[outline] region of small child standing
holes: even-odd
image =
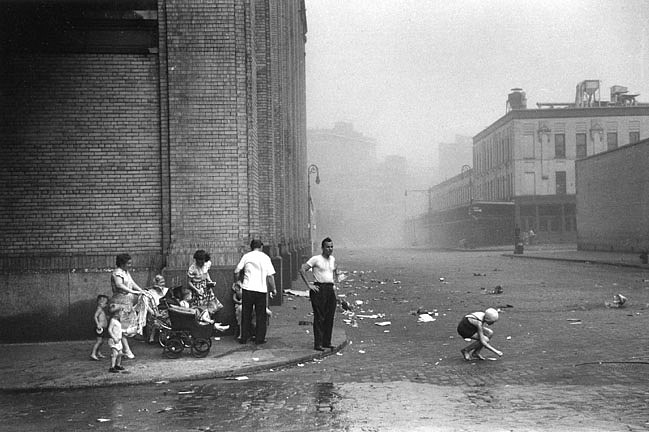
[[[105,356],[99,351],[103,343],[104,339],[108,338],[108,334],[107,330],[108,326],[108,322],[106,314],[106,309],[109,299],[107,295],[98,295],[96,300],[97,306],[93,317],[94,325],[94,331],[96,335],[96,340],[91,352],[90,357],[93,360],[98,361]]]
[[[123,353],[122,337],[123,333],[122,327],[120,319],[122,318],[123,313],[121,308],[115,311],[112,316],[108,328],[109,337],[108,344],[111,349],[111,366],[108,371],[112,373],[117,373],[124,370],[121,364]]]
[[[458,334],[464,338],[474,340],[468,346],[461,350],[462,355],[466,361],[477,360],[486,360],[480,353],[482,348],[486,348],[498,355],[502,357],[503,353],[489,344],[494,331],[484,326],[493,324],[498,320],[499,316],[498,311],[493,308],[489,308],[482,312],[474,312],[463,317],[458,325],[457,330]]]
[[[241,339],[241,325],[242,303],[242,288],[240,282],[236,281],[232,286],[233,294],[233,300],[235,311],[235,315],[238,327],[238,334],[237,339]]]

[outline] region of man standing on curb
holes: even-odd
[[[273,298],[276,292],[274,276],[275,270],[269,256],[262,251],[263,244],[261,240],[253,239],[250,245],[252,251],[244,254],[235,269],[235,282],[240,280],[242,288],[241,338],[239,342],[244,345],[251,336],[252,315],[254,310],[256,320],[255,333],[255,345],[265,344],[268,318],[267,313],[267,295]]]
[[[313,317],[314,349],[318,351],[324,351],[325,348],[333,348],[331,342],[335,311],[336,307],[336,295],[334,289],[334,283],[338,280],[337,267],[336,269],[335,259],[332,255],[333,249],[333,241],[328,237],[321,242],[322,250],[322,254],[313,256],[301,267],[299,272],[302,278],[309,288],[309,293],[313,311]],[[305,271],[312,270],[315,281],[313,285],[310,285],[306,278]]]

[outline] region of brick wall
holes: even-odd
[[[67,255],[112,255],[124,250],[136,250],[141,253],[160,253],[160,157],[158,149],[159,107],[155,80],[156,57],[143,55],[42,55],[18,54],[3,59],[4,66],[0,87],[4,99],[0,109],[3,156],[0,160],[0,198],[3,210],[0,214],[0,235],[3,245],[2,255],[46,254]]]
[[[27,48],[4,53],[0,69],[1,119],[0,222],[0,295],[18,300],[0,313],[0,325],[10,331],[0,334],[0,340],[87,338],[84,328],[93,311],[95,295],[109,291],[109,274],[116,254],[125,251],[134,256],[135,279],[142,287],[151,284],[153,276],[164,268],[171,284],[184,283],[186,270],[196,249],[208,249],[214,262],[213,278],[221,281],[222,300],[228,310],[230,271],[247,248],[251,237],[262,237],[279,266],[279,245],[299,245],[306,237],[306,191],[305,138],[298,136],[305,129],[304,78],[304,7],[302,1],[274,2],[267,0],[150,0],[151,10],[144,13],[118,10],[82,12],[63,6],[56,17],[84,29],[81,34],[90,34],[94,28],[88,16],[116,16],[129,31],[112,33],[115,40],[105,44],[104,33],[93,36],[92,44],[72,43],[65,35],[54,38],[59,45],[53,48],[46,40],[31,39]],[[14,332],[15,318],[47,321],[51,330],[46,336],[34,330]],[[2,10],[5,24],[18,9],[22,18],[34,16],[33,4],[22,4],[15,10]],[[119,9],[128,3],[106,4],[102,7]],[[39,19],[46,21],[56,4]],[[24,34],[37,34],[35,29],[26,28]],[[0,51],[11,45],[3,42]]]

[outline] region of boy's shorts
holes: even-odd
[[[472,324],[470,322],[466,316],[459,322],[457,329],[459,335],[466,339],[470,338],[477,332],[477,328]]]
[[[111,338],[108,339],[108,343],[109,347],[113,350],[116,350],[118,354],[122,354],[123,347],[121,339],[120,339],[118,343],[115,343],[113,339]]]

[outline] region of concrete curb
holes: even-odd
[[[0,388],[0,394],[9,394],[88,389],[93,388],[104,388],[149,385],[173,383],[191,381],[211,379],[223,379],[266,371],[273,369],[293,366],[333,355],[339,352],[347,346],[348,342],[345,335],[344,341],[328,351],[288,358],[272,362],[264,362],[257,365],[223,369],[200,373],[200,372],[162,379],[158,378],[151,378],[133,379],[129,381],[93,382],[80,384],[70,383],[66,384],[13,386]],[[211,357],[211,359],[218,359],[226,357],[234,357],[238,354],[252,352],[246,346],[217,356]],[[182,362],[181,358],[175,360]],[[272,352],[273,348],[266,351]]]
[[[501,254],[504,256],[514,258],[534,259],[539,260],[557,261],[570,262],[575,262],[591,264],[609,265],[611,266],[626,267],[644,269],[649,269],[648,265],[639,264],[635,264],[620,262],[613,262],[605,260],[598,260],[574,258],[557,257],[539,256],[528,255],[520,254]]]

